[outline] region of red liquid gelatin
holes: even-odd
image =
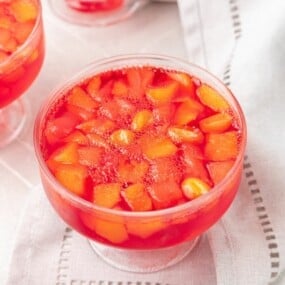
[[[195,66],[171,58],[157,57],[164,61],[165,66],[158,60],[142,56],[130,57],[94,64],[92,68],[69,83],[59,92],[55,94],[42,109],[36,123],[35,132],[35,143],[40,165],[43,184],[51,203],[62,218],[75,229],[92,240],[105,244],[128,249],[155,249],[173,246],[193,239],[200,235],[218,220],[224,213],[232,202],[240,183],[246,136],[245,123],[240,107],[228,89],[220,82],[207,72]]]
[[[112,11],[122,6],[124,2],[124,0],[66,0],[67,5],[71,8],[77,10],[85,12],[105,12]]]

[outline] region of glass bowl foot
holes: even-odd
[[[4,147],[9,144],[18,137],[18,136],[21,132],[27,120],[27,115],[26,108],[27,110],[26,102],[22,99],[18,99],[7,106],[1,109],[0,110],[0,148]]]
[[[193,249],[197,244],[200,237],[197,237],[196,239],[174,246],[166,248],[159,249],[143,250],[136,250],[120,249],[103,245],[89,240],[91,246],[97,254],[100,257],[107,263],[112,266],[116,268],[124,271],[145,273],[150,272],[155,272],[164,269],[173,265],[179,262],[187,256]]]

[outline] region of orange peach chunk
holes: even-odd
[[[236,131],[231,131],[219,134],[211,133],[206,136],[205,155],[208,160],[217,161],[223,161],[227,160],[234,159],[237,157],[238,153],[238,136]]]
[[[2,16],[1,12],[1,8],[0,10],[0,28],[8,29],[9,30],[13,26],[14,22],[13,18],[11,16],[3,14]]]
[[[213,110],[217,112],[222,112],[228,110],[229,110],[230,107],[228,103],[221,94],[216,91],[216,90],[205,84],[202,84],[197,90],[197,95],[202,103],[207,106]]]
[[[136,113],[132,121],[131,126],[132,130],[136,132],[139,132],[146,128],[148,126],[152,124],[153,120],[153,116],[151,111],[144,109],[146,110],[142,110]]]
[[[88,144],[88,140],[86,136],[81,132],[78,130],[76,130],[71,133],[65,138],[64,139],[63,141],[69,143],[67,142],[72,142],[76,143],[80,145],[86,145]]]
[[[148,193],[145,189],[144,184],[140,183],[136,183],[126,188],[122,191],[122,196],[132,211],[148,211],[152,210],[152,201]]]
[[[204,108],[205,107],[196,100],[189,98],[188,99],[179,105],[175,113],[174,122],[175,124],[180,125],[184,125],[189,123],[195,120],[202,111],[203,113]]]
[[[118,183],[110,183],[106,184],[100,184],[95,186],[93,190],[93,201],[96,205],[109,208],[113,208],[117,204],[119,203],[121,199],[120,197],[121,185]]]
[[[80,164],[85,165],[89,167],[94,167],[98,166],[99,163],[101,158],[102,153],[102,149],[98,147],[88,146],[83,146],[78,148],[78,152],[79,162]]]
[[[141,141],[141,145],[142,151],[147,158],[149,159],[153,159],[172,156],[176,153],[178,149],[176,145],[168,138],[164,137],[144,137]]]
[[[71,90],[71,91],[67,99],[68,103],[68,104],[76,106],[81,108],[89,112],[91,112],[95,111],[98,107],[99,106],[97,102],[92,99],[81,87],[77,86]]]
[[[187,178],[182,181],[181,186],[183,192],[186,198],[190,200],[194,199],[204,194],[208,193],[211,187],[206,183],[202,180],[197,178],[194,178],[190,177],[192,178]]]
[[[92,133],[88,134],[86,136],[90,145],[93,146],[95,146],[100,147],[105,149],[109,149],[109,146],[105,139],[99,135]]]
[[[21,23],[17,23],[15,26],[15,30],[14,35],[17,40],[20,44],[24,43],[28,37],[31,33],[34,27],[35,24],[36,23],[28,21],[30,22]]]
[[[203,142],[204,138],[203,133],[197,128],[189,128],[173,127],[169,127],[167,133],[168,135],[172,140],[173,141],[177,143],[185,143],[185,142],[201,144]]]
[[[128,233],[139,237],[145,239],[162,230],[167,227],[167,224],[161,220],[153,220],[149,221],[145,222],[147,223],[143,223],[135,221],[130,221],[126,223]]]
[[[97,101],[101,101],[102,100],[97,100],[96,99],[100,98],[98,96],[98,94],[99,90],[101,86],[102,81],[100,76],[94,76],[88,83],[86,89],[89,95]]]
[[[184,87],[188,87],[193,85],[193,83],[190,76],[188,74],[180,72],[169,72],[167,73],[170,78],[178,82],[184,86]]]
[[[233,167],[234,161],[230,160],[229,161],[213,162],[208,163],[207,167],[209,171],[210,176],[215,185],[222,181],[225,177],[231,168]]]
[[[34,0],[12,0],[11,7],[11,12],[14,16],[18,22],[25,22],[29,21],[34,20],[37,18],[38,10],[38,8]]]
[[[95,216],[90,214],[88,215],[86,214],[81,217],[84,224],[91,230],[96,232],[96,234],[112,243],[117,244],[123,243],[124,242],[128,240],[128,233],[125,226],[123,222],[118,218],[113,221],[114,220],[106,220]]]
[[[127,97],[128,95],[128,86],[121,80],[117,80],[119,81],[115,81],[112,89],[112,93],[114,96],[123,97]]]
[[[133,142],[135,138],[135,134],[131,131],[126,129],[120,129],[115,131],[111,134],[110,139],[111,143],[117,146],[125,146],[129,145]]]
[[[134,183],[143,182],[143,180],[148,171],[149,167],[148,163],[145,161],[131,161],[129,162],[125,161],[121,161],[119,162],[118,171],[118,179],[123,183]]]
[[[71,142],[58,149],[51,155],[50,159],[52,159],[57,162],[65,164],[74,164],[78,162],[78,156],[77,149],[78,151],[78,146],[76,143],[72,142]]]
[[[178,84],[176,82],[172,82],[167,85],[162,87],[157,87],[147,88],[146,91],[146,95],[149,101],[155,105],[162,105],[171,102],[171,99],[175,96],[175,92],[176,92],[178,88]]]
[[[86,180],[88,176],[88,171],[86,167],[85,166],[77,165],[61,164],[55,171],[55,176],[58,181],[71,192],[77,195],[82,196],[84,195],[85,189]]]
[[[162,182],[157,183],[153,183],[153,184],[149,186],[148,191],[152,199],[153,205],[155,209],[161,209],[170,207],[176,205],[182,198],[183,200],[183,194],[177,182],[172,179],[169,179]]]
[[[232,117],[230,114],[226,113],[219,113],[203,119],[199,122],[199,126],[201,130],[205,133],[214,133],[212,132],[219,133],[228,130],[232,123]]]
[[[106,119],[92,119],[87,121],[86,121],[77,126],[76,128],[83,131],[83,132],[88,134],[93,133],[95,133],[99,135],[103,135],[110,132],[114,130],[115,126],[115,124],[113,121]]]
[[[0,63],[7,59],[9,57],[7,53],[3,51],[0,50]]]
[[[0,46],[1,50],[4,46],[5,49],[5,45],[11,37],[12,36],[11,32],[8,29],[0,28]]]

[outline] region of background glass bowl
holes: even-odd
[[[81,25],[90,26],[105,26],[117,23],[124,20],[128,18],[132,15],[138,10],[145,5],[151,1],[149,0],[84,0],[86,1],[78,0],[49,0],[50,5],[55,14],[64,20],[72,23]],[[98,3],[105,3],[104,8],[99,9],[93,8]]]
[[[25,104],[18,98],[28,89],[39,73],[43,63],[45,53],[44,36],[42,16],[42,10],[40,1],[36,1],[38,4],[38,13],[36,23],[31,33],[23,44],[10,56],[4,61],[0,63],[0,148],[8,144],[16,138],[21,131],[26,121],[27,114]]]
[[[188,254],[194,246],[198,237],[219,220],[233,201],[240,184],[246,140],[246,125],[244,116],[239,104],[230,91],[222,82],[205,70],[197,66],[172,57],[156,55],[125,55],[97,61],[91,64],[85,69],[52,93],[42,106],[36,119],[34,133],[34,142],[36,154],[39,164],[41,177],[43,185],[50,202],[60,217],[69,225],[91,241],[91,245],[102,258],[111,264],[123,270],[142,272],[156,271],[176,263]],[[223,180],[208,193],[196,199],[181,205],[166,209],[146,212],[130,212],[104,208],[95,205],[73,194],[59,184],[47,167],[42,155],[41,146],[43,135],[43,130],[46,120],[46,115],[55,103],[75,85],[101,72],[135,66],[146,66],[144,65],[185,72],[194,76],[216,89],[230,104],[235,115],[241,131],[239,154],[232,168]]]

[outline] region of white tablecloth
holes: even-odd
[[[152,4],[146,7],[130,19],[117,25],[106,28],[90,28],[77,26],[66,23],[54,16],[46,0],[42,0],[46,38],[46,59],[40,75],[25,95],[26,100],[30,103],[30,117],[25,131],[16,142],[5,148],[0,150],[0,284],[4,284],[7,277],[10,257],[12,252],[16,230],[21,218],[26,200],[33,187],[39,184],[40,180],[32,142],[33,121],[40,104],[50,91],[91,61],[96,59],[113,55],[142,52],[161,53],[186,58],[186,53],[183,40],[183,36],[176,4]]]

